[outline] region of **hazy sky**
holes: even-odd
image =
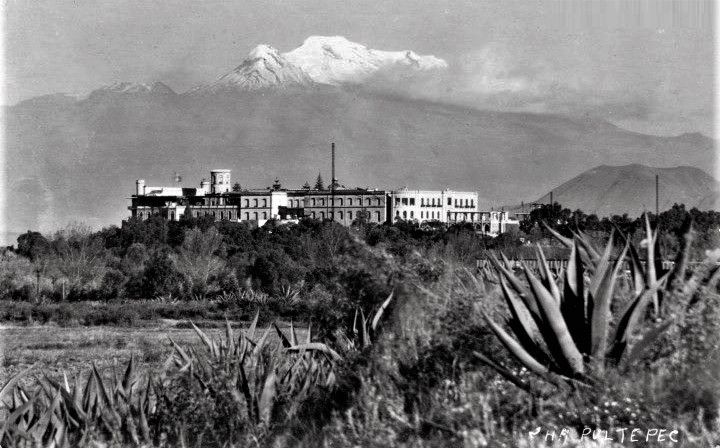
[[[423,54],[433,54],[449,62],[448,72],[433,79],[423,79],[407,88],[407,93],[491,109],[540,111],[600,116],[629,129],[658,134],[674,134],[697,131],[713,135],[713,15],[710,2],[635,1],[631,2],[482,1],[329,1],[307,0],[258,1],[39,0],[5,0],[5,105],[38,95],[58,92],[81,93],[118,81],[150,82],[162,81],[181,93],[197,84],[210,81],[236,66],[257,43],[269,43],[284,52],[298,46],[310,35],[341,35],[372,48],[390,50],[411,49]]]

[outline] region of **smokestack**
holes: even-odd
[[[335,144],[333,141],[331,144],[331,187],[330,185],[331,191],[331,220],[335,220],[335,206],[334,201],[335,185],[336,181],[335,176]]]

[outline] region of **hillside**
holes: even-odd
[[[580,209],[587,213],[594,213],[600,216],[626,213],[632,216],[639,216],[644,210],[655,211],[655,176],[659,174],[659,202],[660,210],[668,209],[675,203],[685,204],[688,208],[696,207],[702,210],[720,208],[720,185],[716,180],[701,169],[687,166],[682,166],[671,168],[654,168],[636,163],[623,166],[599,166],[587,171],[564,183],[553,190],[553,200],[572,210]],[[539,202],[549,203],[549,193],[537,200]]]

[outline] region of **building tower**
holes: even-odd
[[[231,170],[227,169],[212,169],[211,172],[211,193],[214,194],[226,193],[231,190],[230,175]]]
[[[136,182],[136,196],[140,196],[145,194],[145,180],[143,179],[137,179]]]

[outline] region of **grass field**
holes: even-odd
[[[184,322],[164,320],[147,326],[137,327],[96,326],[82,327],[62,327],[49,325],[33,326],[0,325],[0,384],[4,384],[12,375],[35,363],[35,375],[42,373],[60,379],[65,372],[70,378],[75,374],[87,372],[93,361],[101,371],[107,371],[117,362],[119,370],[132,355],[144,366],[154,370],[160,368],[172,351],[170,338],[181,346],[196,345],[200,343],[195,331]],[[204,322],[203,331],[215,337],[225,333],[224,322]],[[272,341],[278,341],[278,335],[273,330],[268,337]],[[233,328],[236,332],[242,327],[242,323],[233,323]],[[305,337],[305,329],[297,329],[298,337]],[[289,329],[287,324],[277,323],[288,334]],[[35,376],[31,374],[25,381],[29,381]]]

